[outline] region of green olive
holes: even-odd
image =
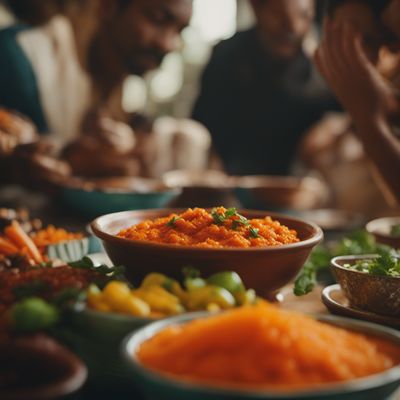
[[[207,285],[207,286],[196,288],[189,292],[188,297],[187,308],[191,310],[198,310],[207,309],[207,305],[211,303],[217,304],[222,309],[226,309],[231,308],[235,306],[235,299],[231,293],[227,290],[221,287]]]
[[[244,305],[255,304],[257,298],[256,293],[254,289],[248,289],[247,291],[237,292],[234,294],[236,301],[239,306]]]
[[[245,287],[240,277],[236,272],[230,271],[221,272],[214,274],[207,279],[208,283],[225,289],[229,291],[230,293],[234,294],[240,292],[245,292]]]
[[[206,286],[206,282],[204,279],[197,277],[195,278],[189,278],[185,280],[185,286],[188,291],[191,291],[196,289],[201,288]]]

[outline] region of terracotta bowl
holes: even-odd
[[[102,240],[105,250],[114,264],[125,266],[128,278],[135,284],[139,283],[147,273],[157,271],[179,279],[181,275],[182,268],[189,265],[199,269],[204,277],[219,271],[230,270],[236,271],[242,278],[246,287],[255,289],[260,295],[272,293],[291,281],[297,274],[309,255],[313,247],[321,241],[323,237],[322,231],[317,225],[294,218],[277,214],[258,211],[240,211],[247,219],[262,218],[268,215],[292,229],[296,230],[301,241],[296,243],[273,247],[247,248],[243,249],[233,248],[216,249],[181,246],[129,240],[115,236],[120,230],[148,219],[153,219],[184,211],[177,209],[130,211],[105,215],[94,220],[91,225],[94,234]]]
[[[358,271],[353,270],[343,267],[344,264],[353,264],[360,260],[371,259],[377,257],[377,255],[364,255],[360,256],[342,256],[336,257],[331,260],[331,266],[333,274],[340,285],[351,306],[364,310],[380,314],[400,317],[400,278],[385,276],[377,276]]]
[[[57,399],[71,394],[79,389],[85,381],[87,376],[87,369],[80,360],[69,351],[50,338],[44,335],[37,335],[17,338],[0,344],[0,400],[40,400]]]
[[[400,249],[400,236],[394,236],[390,233],[393,226],[400,225],[400,216],[398,217],[387,217],[375,219],[367,223],[366,228],[367,231],[375,236],[377,242],[380,243],[385,244],[396,249]]]

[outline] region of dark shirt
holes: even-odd
[[[214,49],[210,61],[203,74],[201,91],[193,112],[193,118],[201,122],[210,130],[215,148],[229,173],[234,174],[288,174],[293,161],[299,141],[306,130],[320,119],[325,111],[339,108],[337,103],[328,91],[309,58],[302,53],[289,61],[280,61],[269,54],[261,44],[255,29],[237,33],[233,37],[218,44]]]
[[[19,25],[0,30],[0,106],[15,110],[32,119],[40,132],[47,132],[48,128],[41,105],[39,92],[36,78],[31,64],[28,58],[19,44],[16,37],[19,32],[29,28],[23,25]]]

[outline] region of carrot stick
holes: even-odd
[[[39,263],[43,262],[43,258],[39,251],[37,247],[29,236],[25,233],[20,224],[16,220],[12,220],[12,224],[5,228],[5,233],[8,238],[16,245],[20,248],[26,247],[29,255],[35,262]]]
[[[0,253],[5,255],[7,256],[11,255],[16,254],[19,252],[18,248],[8,240],[4,238],[0,237]]]

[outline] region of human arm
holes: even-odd
[[[339,99],[352,118],[358,135],[363,144],[366,153],[380,176],[395,199],[400,203],[400,181],[399,177],[400,165],[400,141],[394,136],[391,125],[394,117],[399,115],[397,96],[395,92],[385,81],[365,54],[360,36],[350,26],[337,25],[326,21],[324,31],[324,39],[317,52],[315,59],[320,71],[324,76]]]

